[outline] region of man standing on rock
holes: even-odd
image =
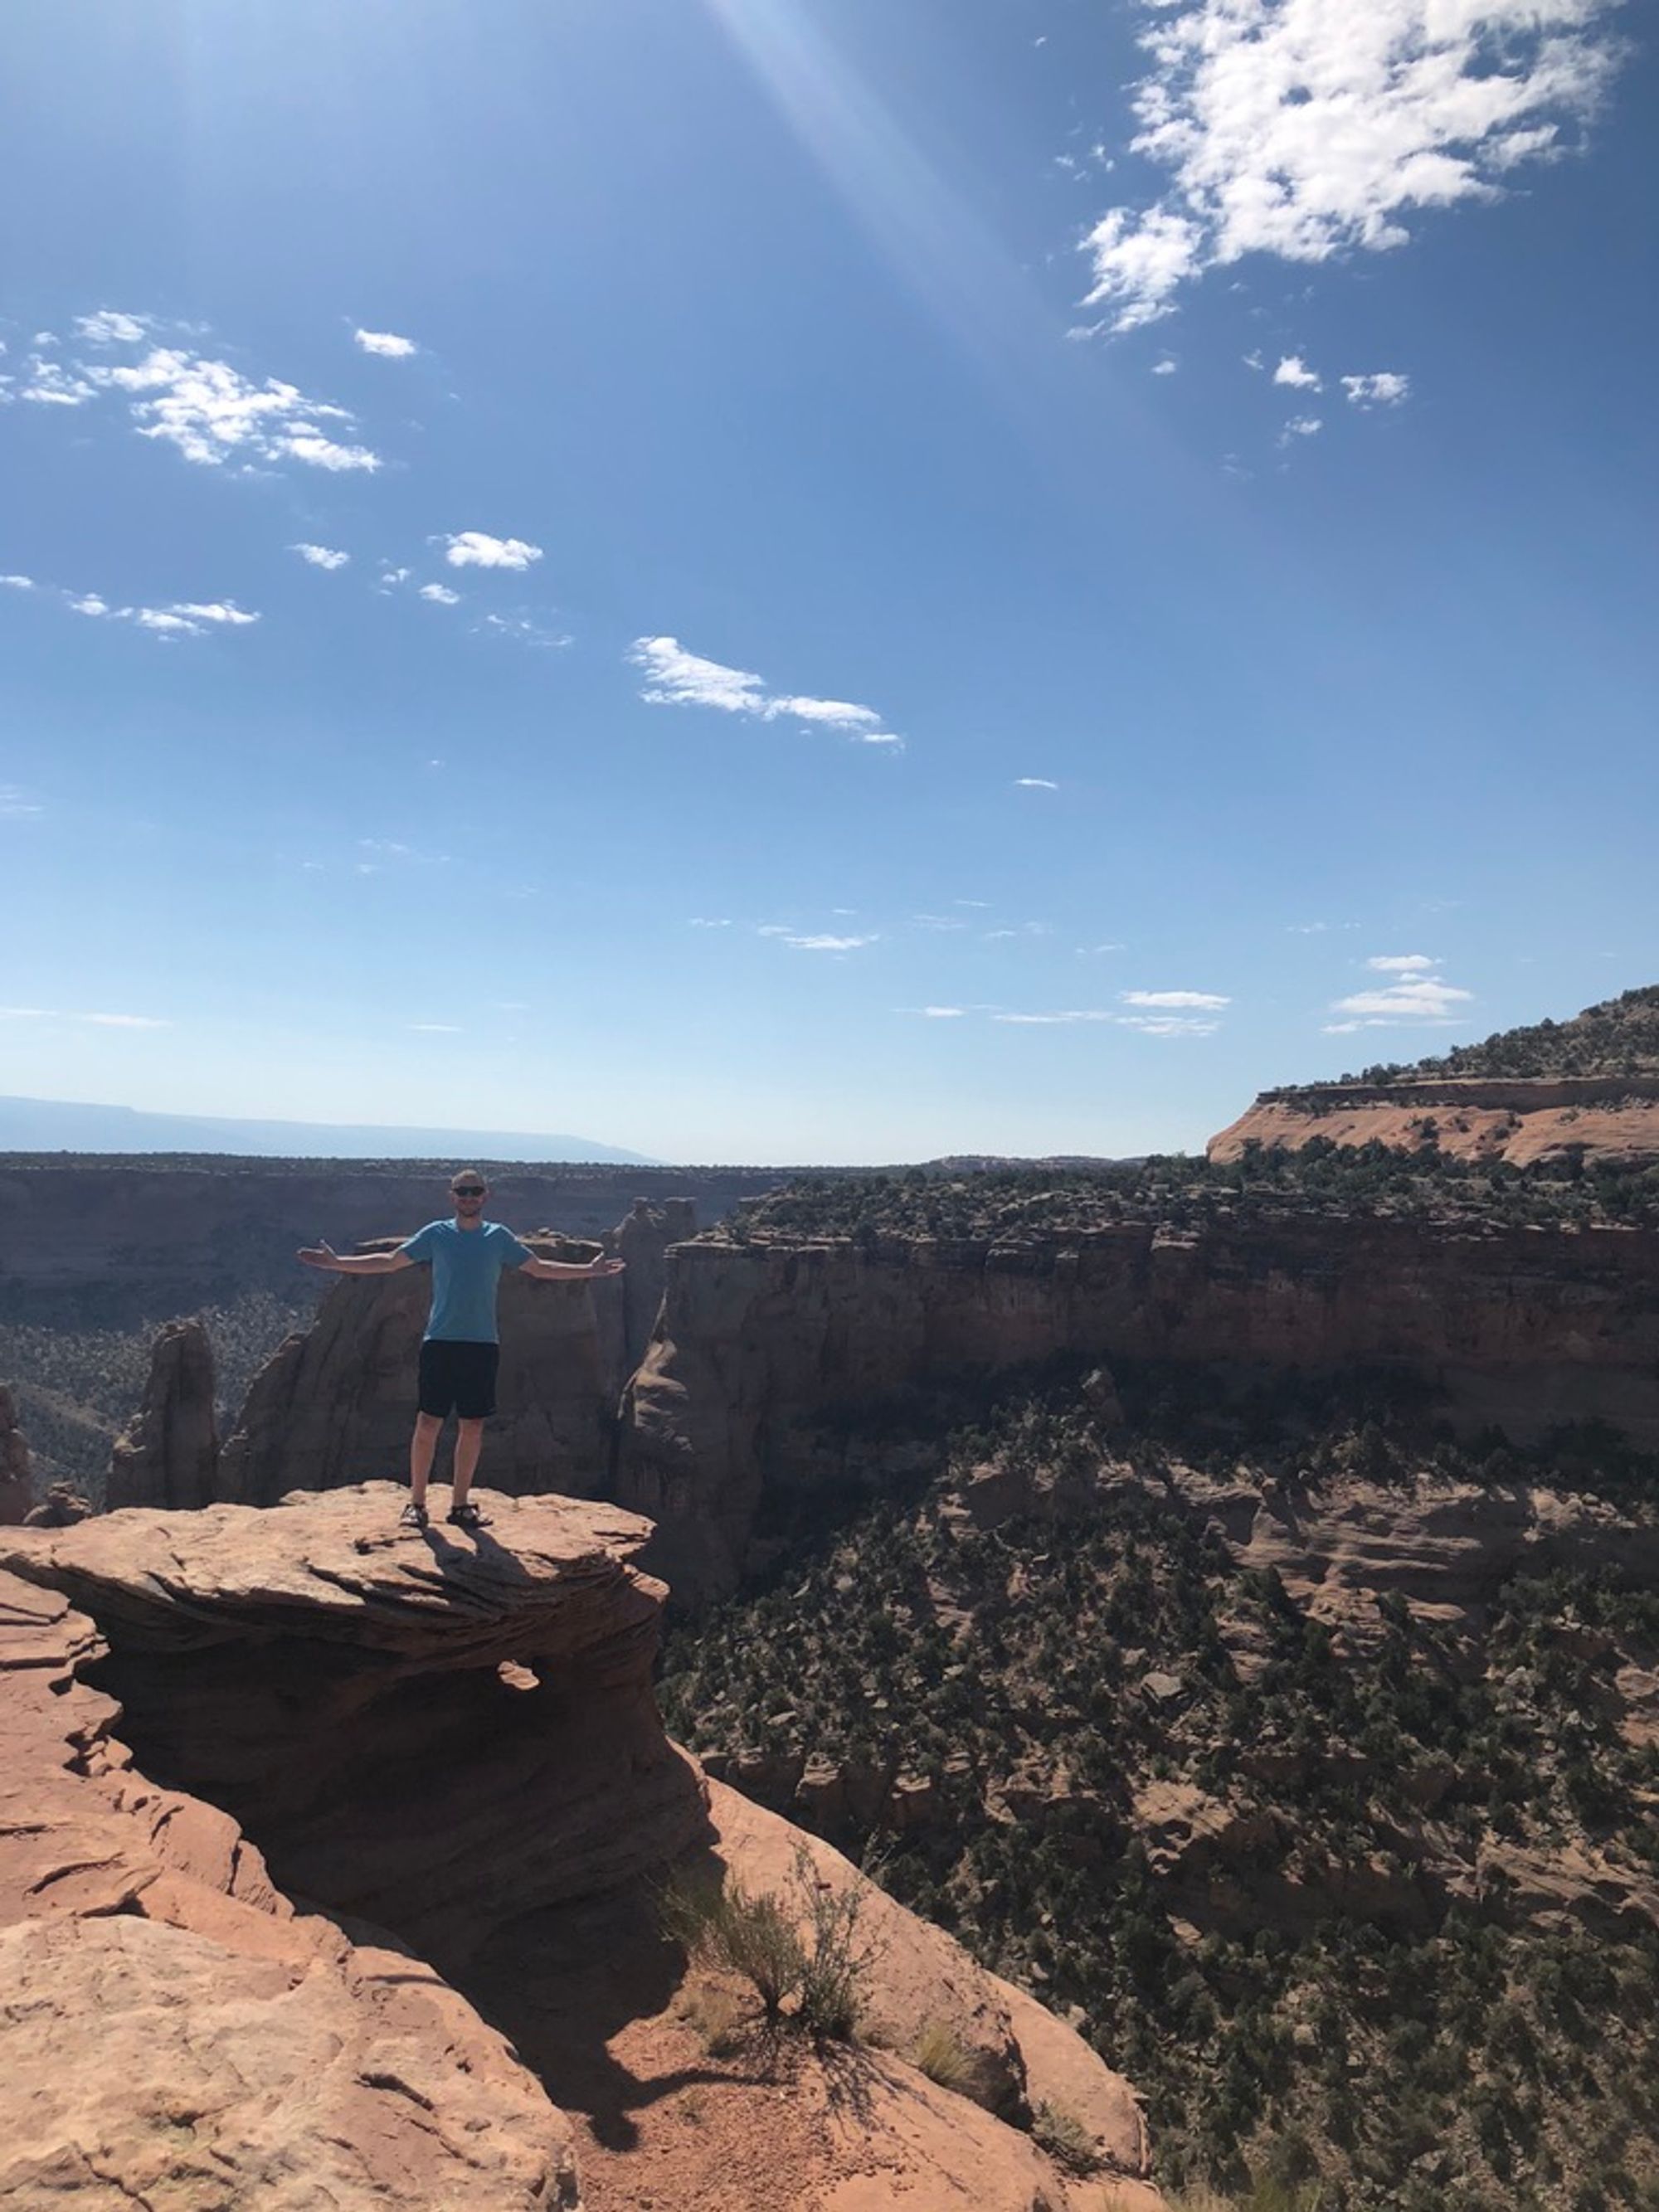
[[[419,1362],[419,1409],[410,1449],[410,1498],[401,1516],[404,1524],[421,1529],[428,1526],[427,1488],[441,1430],[452,1409],[458,1419],[449,1522],[471,1530],[486,1523],[469,1495],[481,1451],[485,1420],[494,1414],[499,1352],[497,1297],[501,1273],[508,1267],[540,1280],[592,1280],[620,1273],[625,1262],[604,1256],[586,1264],[538,1259],[508,1228],[483,1218],[489,1188],[482,1174],[470,1169],[459,1171],[449,1186],[455,1218],[429,1223],[392,1252],[341,1257],[325,1243],[300,1250],[299,1260],[322,1271],[356,1275],[391,1274],[422,1261],[432,1267],[432,1303]]]

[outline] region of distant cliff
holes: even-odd
[[[1348,1148],[1374,1142],[1411,1152],[1433,1148],[1452,1157],[1524,1165],[1579,1156],[1629,1165],[1659,1158],[1659,1074],[1510,1077],[1421,1076],[1384,1082],[1348,1082],[1268,1090],[1239,1119],[1209,1141],[1207,1157],[1219,1165],[1237,1160],[1250,1144],[1295,1151],[1319,1139]]]
[[[1002,1244],[878,1237],[795,1244],[702,1241],[672,1251],[659,1330],[625,1399],[617,1496],[660,1522],[655,1563],[685,1597],[729,1591],[742,1574],[763,1503],[860,1474],[843,1417],[906,1391],[939,1390],[1061,1354],[1183,1362],[1245,1374],[1382,1366],[1422,1378],[1465,1427],[1498,1422],[1521,1439],[1573,1419],[1603,1417],[1645,1444],[1659,1443],[1659,1232],[1632,1229],[1474,1228],[1380,1218],[1290,1218],[1266,1225],[1212,1220],[1191,1231],[1144,1224]]]

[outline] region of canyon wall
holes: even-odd
[[[1209,1141],[1207,1157],[1222,1165],[1238,1159],[1249,1144],[1296,1151],[1318,1138],[1347,1147],[1376,1141],[1395,1149],[1417,1150],[1431,1142],[1446,1155],[1525,1164],[1563,1158],[1573,1152],[1628,1164],[1659,1158],[1659,1077],[1629,1076],[1607,1078],[1414,1079],[1386,1085],[1355,1083],[1278,1088],[1263,1092],[1243,1116]]]
[[[731,1590],[748,1562],[763,1494],[775,1501],[860,1474],[860,1447],[845,1419],[894,1398],[1054,1358],[1154,1359],[1265,1374],[1380,1365],[1412,1375],[1443,1395],[1448,1416],[1469,1430],[1496,1422],[1521,1441],[1572,1419],[1604,1418],[1646,1446],[1659,1446],[1659,1234],[1626,1229],[1461,1231],[1416,1222],[1308,1217],[1238,1229],[1224,1222],[1190,1231],[1133,1224],[1066,1240],[998,1245],[881,1238],[787,1246],[708,1240],[672,1249],[658,1333],[625,1396],[616,1496],[660,1523],[653,1561],[688,1600]]]

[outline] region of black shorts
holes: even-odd
[[[495,1415],[499,1347],[496,1343],[429,1340],[422,1344],[419,1360],[419,1410],[424,1415],[442,1419],[453,1410],[460,1419],[483,1419]]]

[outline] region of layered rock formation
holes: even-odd
[[[189,1320],[167,1323],[153,1346],[150,1370],[140,1408],[113,1448],[106,1498],[111,1509],[131,1505],[194,1510],[213,1501],[219,1447],[216,1416],[216,1378],[211,1346],[199,1321]]]
[[[352,1941],[330,1919],[300,1916],[271,1884],[262,1856],[224,1812],[149,1781],[117,1735],[120,1708],[84,1679],[105,1651],[96,1628],[60,1591],[0,1571],[0,2202],[15,2205],[245,2204],[299,2212],[317,2205],[465,2204],[489,2212],[580,2206],[568,2124],[496,2033],[426,1966],[387,1938]],[[47,1547],[12,1554],[37,1567]]]
[[[673,1859],[732,1870],[752,1893],[777,1887],[805,1852],[811,1897],[861,1880],[838,1856],[721,1791],[664,1737],[648,1686],[663,1590],[634,1565],[648,1528],[611,1506],[489,1495],[494,1523],[473,1539],[396,1529],[393,1488],[295,1496],[274,1510],[123,1511],[61,1534],[16,1532],[0,1547],[0,1960],[9,2000],[0,2021],[0,2199],[270,2204],[576,2208],[582,2200],[560,2103],[588,2115],[596,2212],[656,2202],[799,2212],[869,2212],[899,2199],[928,2212],[972,2202],[984,2212],[1083,2211],[1098,2200],[988,2110],[925,2082],[901,2052],[856,2051],[756,2077],[751,2059],[657,2079],[687,2040],[672,2010],[684,1969],[657,1931],[647,1875]],[[1076,2036],[974,1966],[950,1940],[872,1892],[873,2028],[902,2044],[938,2022],[985,2062],[982,2097],[1021,2118],[1041,2100],[1063,2103],[1128,2206],[1156,2208],[1136,2099]],[[712,2144],[701,2118],[655,2118],[659,2097],[686,2078],[729,2088],[739,2121]],[[533,2075],[470,2008],[483,2002]]]
[[[1503,1078],[1420,1077],[1380,1084],[1349,1083],[1279,1088],[1264,1091],[1243,1115],[1209,1141],[1208,1158],[1222,1165],[1238,1159],[1250,1145],[1295,1151],[1319,1138],[1346,1147],[1376,1142],[1411,1152],[1433,1146],[1449,1156],[1525,1165],[1578,1155],[1630,1165],[1659,1158],[1659,1076],[1632,1075],[1602,1077]]]
[[[764,1492],[781,1504],[823,1483],[878,1478],[885,1460],[848,1423],[900,1395],[933,1392],[946,1407],[953,1388],[1058,1355],[1180,1361],[1243,1374],[1379,1365],[1413,1376],[1443,1395],[1450,1417],[1473,1428],[1497,1422],[1522,1439],[1575,1418],[1601,1417],[1645,1443],[1659,1443],[1659,1235],[1626,1228],[1457,1231],[1407,1221],[1304,1218],[1260,1229],[1218,1222],[1192,1231],[1140,1224],[1017,1245],[878,1238],[791,1246],[706,1240],[672,1251],[659,1331],[625,1397],[617,1496],[659,1522],[661,1570],[692,1601],[733,1588],[742,1571]]]
[[[0,1527],[17,1525],[24,1521],[33,1504],[32,1468],[27,1445],[17,1416],[11,1389],[0,1384]]]

